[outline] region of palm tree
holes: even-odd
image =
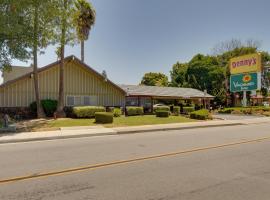
[[[91,3],[86,0],[77,0],[75,4],[76,10],[74,14],[74,20],[73,18],[76,28],[77,36],[81,43],[81,61],[84,62],[84,41],[88,39],[91,28],[95,23],[96,15],[95,9],[94,8]]]

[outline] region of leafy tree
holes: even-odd
[[[2,0],[0,4],[0,70],[11,70],[11,60],[16,59],[23,61],[27,61],[30,57],[29,51],[27,49],[30,45],[26,42],[30,34],[28,27],[28,23],[24,22],[22,14],[25,1],[19,2],[15,0]]]
[[[211,92],[212,86],[212,81],[210,74],[211,71],[215,70],[219,67],[218,64],[216,57],[210,56],[205,56],[201,54],[197,54],[199,55],[194,56],[190,62],[188,63],[188,67],[187,71],[188,81],[191,87],[202,90],[206,89]]]
[[[34,82],[35,96],[37,104],[37,118],[45,117],[45,115],[40,102],[39,90],[38,75],[38,65],[37,67],[38,59],[38,52],[42,53],[42,49],[47,47],[53,39],[54,34],[54,20],[56,12],[55,11],[57,0],[45,0],[41,1],[37,0],[22,0],[18,1],[12,0],[4,0],[5,4],[1,4],[1,8],[7,9],[5,14],[7,18],[6,18],[4,23],[7,23],[7,32],[4,33],[6,38],[8,38],[4,44],[4,48],[6,51],[4,59],[4,63],[9,64],[9,60],[13,58],[19,59],[24,58],[24,59],[29,58],[29,55],[31,55],[33,59],[33,66]]]
[[[173,65],[171,72],[170,70],[171,82],[171,86],[176,87],[182,87],[187,86],[187,72],[188,64],[186,63],[181,63],[177,62],[177,63]]]
[[[94,8],[91,3],[90,3],[85,0],[77,0],[75,3],[75,7],[76,7],[74,15],[74,20],[73,18],[76,28],[77,36],[80,41],[81,45],[81,59],[83,63],[84,61],[84,41],[88,39],[91,28],[94,25],[96,17],[96,13]]]
[[[65,117],[65,113],[63,109],[64,107],[64,65],[65,49],[65,45],[69,45],[67,44],[73,45],[75,39],[75,35],[74,31],[75,27],[73,23],[74,9],[74,0],[59,0],[57,5],[58,9],[59,15],[57,19],[58,23],[57,30],[57,37],[58,35],[56,42],[58,42],[60,46],[57,52],[60,52],[60,60],[59,87],[59,93],[57,109],[57,115],[60,117]]]
[[[168,86],[168,78],[165,74],[161,73],[160,73],[148,72],[150,73],[145,73],[141,81],[141,84],[149,86]]]

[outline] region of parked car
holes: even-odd
[[[161,104],[156,104],[152,106],[155,107],[153,108],[165,106],[167,105]]]
[[[269,107],[269,102],[263,102],[262,104],[264,105],[262,106]]]

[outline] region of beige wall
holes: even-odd
[[[66,105],[66,95],[95,96],[97,99],[96,104],[106,106],[123,106],[125,99],[125,95],[120,89],[106,81],[102,78],[96,75],[94,72],[90,71],[84,67],[78,62],[76,60],[72,61],[67,61],[65,65],[65,69],[64,76],[65,78],[64,83],[65,105]],[[7,85],[0,88],[0,107],[24,107],[28,106],[31,102],[35,101],[33,80],[30,76],[23,79],[17,81],[13,83]],[[46,70],[39,72],[40,93],[41,99],[58,99],[59,73],[59,65],[51,67]]]

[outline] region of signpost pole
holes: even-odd
[[[246,91],[243,91],[243,107],[246,107],[247,105],[247,100]]]

